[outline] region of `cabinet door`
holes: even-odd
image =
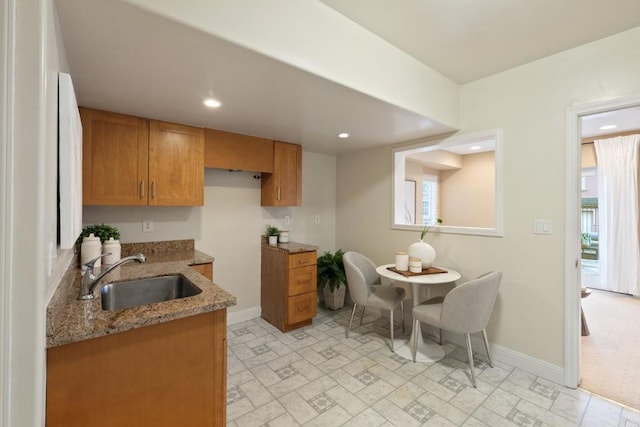
[[[145,119],[119,114],[83,108],[80,111],[83,127],[83,205],[146,205],[148,198],[148,157],[148,123]]]
[[[149,176],[150,184],[149,205],[186,206],[203,205],[204,175],[204,129],[153,120],[150,123],[149,146]]]
[[[274,172],[271,174],[263,174],[261,202],[262,206],[300,206],[302,187],[301,172],[302,150],[300,145],[280,142],[274,142]]]
[[[271,140],[212,129],[205,129],[205,148],[204,152],[205,160],[205,167],[273,173],[274,164],[273,158],[274,154],[273,146],[274,142]]]

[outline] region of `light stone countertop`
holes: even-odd
[[[236,304],[236,297],[226,291],[194,270],[190,265],[212,262],[213,258],[194,249],[187,248],[165,252],[150,251],[145,263],[126,263],[107,274],[94,290],[94,300],[77,300],[81,278],[80,271],[75,264],[70,267],[47,307],[47,322],[46,331],[48,348],[125,331],[190,316],[227,308]],[[203,291],[200,295],[120,310],[106,311],[101,308],[100,288],[106,283],[181,273]]]

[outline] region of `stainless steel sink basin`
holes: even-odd
[[[187,279],[183,275],[177,274],[108,284],[102,287],[101,292],[101,301],[103,310],[116,310],[135,307],[142,305],[167,301],[193,296],[200,294],[203,291]]]

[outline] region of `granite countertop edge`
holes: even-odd
[[[145,263],[127,263],[107,274],[94,290],[95,299],[89,300],[77,300],[81,276],[80,270],[75,263],[69,267],[47,308],[46,345],[49,348],[126,331],[195,315],[227,308],[236,305],[236,297],[194,270],[190,266],[212,262],[214,258],[196,249],[150,254]],[[101,308],[100,288],[107,283],[160,276],[170,274],[181,274],[200,288],[202,292],[196,296],[114,311],[106,311]]]
[[[279,243],[276,245],[269,245],[263,238],[262,247],[264,248],[291,253],[291,254],[316,251],[320,248],[317,246],[294,242],[283,243]]]

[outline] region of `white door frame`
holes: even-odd
[[[580,262],[580,201],[581,141],[580,118],[583,116],[631,107],[640,106],[640,93],[604,101],[598,101],[576,105],[568,109],[566,116],[566,152],[565,167],[566,171],[565,188],[565,305],[565,385],[574,388],[578,386],[580,381],[580,343],[581,329],[580,314],[581,300],[580,291],[581,285]]]

